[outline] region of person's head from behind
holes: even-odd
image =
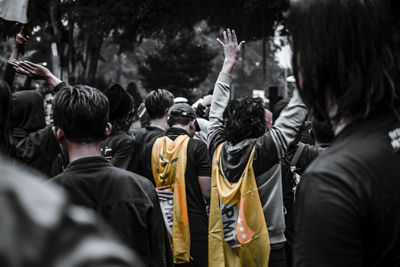
[[[118,131],[127,132],[130,128],[131,124],[133,123],[135,112],[134,105],[134,101],[130,94],[122,88],[119,84],[115,84],[106,91],[105,93],[109,101],[109,119],[112,125],[114,131]]]
[[[67,142],[78,144],[85,144],[94,143],[98,144],[111,133],[111,126],[108,122],[109,105],[107,97],[103,93],[96,89],[85,85],[77,85],[62,90],[56,93],[53,104],[53,114],[56,138],[62,146]],[[67,149],[64,145],[63,150]]]
[[[321,121],[313,117],[311,123],[311,135],[312,137],[315,141],[315,145],[320,146],[327,146],[331,144],[333,142],[334,138],[334,133],[332,129],[332,126],[329,121]]]
[[[293,0],[289,18],[293,52],[293,67],[302,98],[311,111],[319,120],[330,119],[334,126],[343,121],[359,118],[366,118],[377,111],[382,112],[395,109],[399,101],[399,67],[396,56],[395,36],[391,22],[392,18],[389,9],[384,5],[389,1],[377,0]]]
[[[226,133],[226,137],[229,142],[236,144],[241,141],[245,139],[256,138],[262,136],[266,131],[266,122],[263,101],[261,98],[257,98],[243,97],[243,98],[231,100],[228,105],[223,114],[223,121]]]
[[[145,104],[146,110],[151,120],[160,119],[167,116],[168,110],[174,103],[174,98],[172,93],[165,89],[158,89],[152,91],[148,93],[145,99]]]
[[[194,110],[191,106],[186,103],[179,103],[174,105],[169,109],[168,114],[167,120],[169,127],[176,127],[184,129],[188,132],[190,137],[194,136],[196,129],[196,115]]]

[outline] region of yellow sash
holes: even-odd
[[[221,164],[221,153],[223,144],[219,144],[213,156],[212,165],[212,181],[210,210],[209,233],[209,267],[229,267],[244,266],[249,267],[258,266],[263,267],[268,265],[270,249],[268,232],[259,196],[252,165],[255,149],[253,148],[247,164],[240,179],[237,183],[230,183],[226,178],[223,172]]]
[[[165,136],[157,139],[152,148],[152,173],[157,187],[170,185],[174,194],[173,207],[172,245],[172,249],[175,263],[186,263],[190,261],[190,237],[185,184],[185,175],[187,160],[187,148],[190,137],[186,135],[179,136],[173,141],[169,138]]]

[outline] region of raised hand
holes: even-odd
[[[219,39],[217,39],[217,41],[223,48],[225,57],[224,64],[221,72],[232,73],[233,67],[240,55],[240,52],[242,47],[245,43],[245,41],[241,41],[238,45],[238,42],[236,34],[234,30],[231,31],[229,28],[227,30],[223,32],[224,39],[224,43]]]
[[[57,85],[62,82],[60,79],[52,74],[49,69],[39,64],[37,64],[27,61],[20,61],[12,60],[8,62],[14,66],[14,70],[18,73],[25,75],[33,79],[41,79],[46,80],[49,85],[53,87]]]
[[[18,48],[23,48],[23,50],[28,43],[29,39],[29,37],[22,34],[23,33],[19,33],[16,35],[15,42],[15,47]]]
[[[10,62],[14,67],[15,71],[19,73],[27,76],[33,79],[41,79],[45,80],[51,73],[48,69],[43,66],[39,64],[37,64],[27,61],[10,61]]]
[[[205,96],[204,96],[202,101],[201,104],[202,106],[207,107],[211,106],[212,99],[212,95],[207,95]]]

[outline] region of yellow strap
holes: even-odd
[[[209,267],[238,266],[268,266],[270,248],[268,232],[259,196],[252,165],[255,149],[253,148],[247,164],[240,179],[237,183],[231,183],[226,179],[222,169],[221,160],[221,153],[223,144],[220,144],[214,153],[212,164],[212,181],[210,210],[209,233]]]
[[[161,137],[157,139],[152,148],[152,173],[157,187],[168,185],[171,185],[174,194],[173,209],[172,249],[175,263],[185,263],[190,261],[190,239],[189,222],[187,209],[187,205],[185,181],[185,175],[187,160],[187,148],[190,137],[186,135],[182,135],[177,137],[174,141],[167,137]]]

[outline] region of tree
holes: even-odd
[[[69,77],[74,77],[76,81],[90,82],[95,79],[98,67],[98,62],[103,60],[101,53],[103,47],[109,43],[118,45],[117,53],[132,51],[141,43],[144,38],[159,38],[163,36],[167,39],[174,39],[177,33],[183,30],[192,30],[194,25],[204,19],[213,30],[218,30],[222,27],[233,27],[240,37],[248,41],[265,38],[272,35],[277,21],[283,20],[282,12],[287,6],[287,0],[241,0],[235,1],[213,0],[123,0],[32,0],[30,28],[35,30],[34,35],[43,41],[30,40],[34,43],[47,42],[43,44],[34,44],[33,47],[39,47],[49,54],[51,42],[55,42],[60,60],[60,65],[65,81]],[[0,38],[15,36],[19,29],[16,23],[7,22],[0,20]]]
[[[210,49],[207,43],[199,37],[195,36],[193,32],[186,31],[176,35],[172,40],[165,40],[165,43],[154,51],[149,53],[139,65],[139,72],[142,77],[142,82],[147,90],[152,90],[160,88],[164,88],[170,90],[176,96],[183,96],[189,99],[193,98],[193,89],[197,87],[207,76],[212,67],[212,60],[216,54],[215,50]]]

